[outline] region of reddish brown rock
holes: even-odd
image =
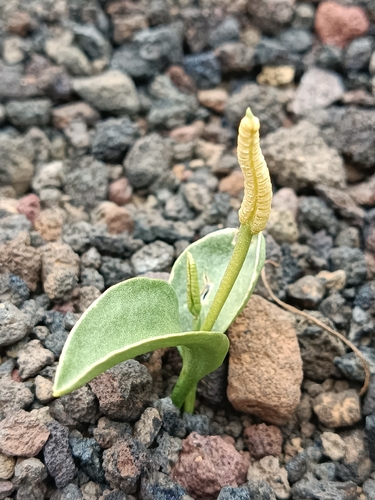
[[[258,460],[266,456],[279,456],[282,451],[282,446],[283,438],[280,429],[276,426],[263,424],[248,426],[244,431],[244,440],[249,450],[251,456],[257,460]]]
[[[226,177],[221,180],[219,184],[219,191],[228,193],[232,196],[237,197],[243,193],[244,185],[243,175],[241,171],[236,170]]]
[[[315,23],[315,28],[321,41],[326,44],[335,45],[343,48],[352,40],[365,34],[369,28],[369,21],[365,12],[361,7],[355,6],[344,6],[332,1],[328,1],[320,3],[316,12]]]
[[[349,389],[338,393],[334,392],[326,392],[318,395],[313,401],[313,408],[320,422],[326,427],[331,428],[346,426],[352,426],[361,420],[361,416],[360,399],[357,392],[353,389]]]
[[[190,94],[196,94],[196,88],[195,84],[193,80],[184,70],[181,66],[174,65],[176,66],[170,66],[166,73],[177,88],[182,92]]]
[[[34,23],[30,16],[27,12],[19,11],[15,11],[10,17],[7,22],[6,29],[9,33],[15,34],[24,37],[28,34],[29,30],[33,27]]]
[[[24,214],[31,222],[34,222],[37,217],[39,216],[41,208],[40,207],[40,202],[38,196],[34,194],[30,194],[20,199],[17,205],[17,209],[20,214]]]
[[[84,122],[88,126],[93,126],[100,118],[99,113],[88,104],[83,102],[76,102],[78,103],[69,104],[61,106],[52,110],[52,114],[54,126],[59,129],[63,129],[68,127],[74,122]]]
[[[126,208],[117,206],[115,203],[104,201],[92,212],[92,216],[95,223],[102,223],[106,224],[110,233],[114,234],[118,234],[124,232],[124,231],[131,232],[134,230],[134,224],[133,220],[131,216]]]
[[[148,26],[147,16],[142,14],[136,14],[132,15],[118,15],[112,16],[113,28],[113,39],[116,44],[122,44],[125,40],[129,40],[136,31],[147,28]]]
[[[368,230],[368,231],[366,239],[366,249],[372,253],[375,254],[375,224],[372,224]]]
[[[257,295],[253,295],[244,310],[229,329],[230,349],[227,392],[229,400],[237,410],[256,415],[268,422],[278,425],[282,425],[291,419],[300,399],[300,387],[303,375],[301,358],[296,334],[294,317],[280,308]]]
[[[202,436],[193,431],[183,442],[178,462],[175,466],[172,472],[173,479],[186,489],[189,494],[196,500],[215,500],[223,486],[238,486],[242,484],[246,481],[246,475],[247,465],[246,461],[240,453],[236,451],[233,445],[226,443],[221,437],[215,436]]]
[[[0,452],[8,456],[34,457],[41,451],[49,436],[49,432],[47,428],[38,421],[35,417],[23,410],[20,410],[3,419],[0,423]]]
[[[109,200],[119,206],[122,206],[130,202],[132,197],[132,188],[127,178],[123,177],[111,183],[109,187]]]
[[[299,204],[299,200],[294,190],[290,188],[285,187],[277,191],[272,200],[272,209],[278,211],[291,211],[296,219]]]
[[[0,246],[0,269],[4,272],[9,272],[18,276],[26,282],[31,291],[35,291],[40,277],[41,263],[40,251],[31,246],[30,245],[30,235],[26,232],[22,232],[15,238],[9,242]]]
[[[35,230],[41,235],[44,240],[51,242],[59,240],[61,236],[63,223],[64,223],[64,215],[65,215],[61,209],[47,209],[40,212],[34,223]]]
[[[371,207],[375,207],[375,175],[374,175],[364,182],[349,187],[348,191],[350,195],[354,200],[357,204]]]

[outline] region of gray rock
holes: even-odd
[[[184,489],[178,484],[172,481],[169,476],[163,473],[153,471],[141,479],[140,494],[143,500],[169,500],[173,498],[173,500],[190,500]]]
[[[42,127],[47,125],[50,122],[52,102],[48,99],[33,99],[35,100],[17,101],[10,101],[6,106],[6,110],[8,118],[12,125],[23,128],[33,126]]]
[[[82,494],[78,487],[75,484],[71,483],[63,488],[61,491],[57,491],[52,494],[51,499],[52,500],[82,500],[83,498]]]
[[[299,219],[305,223],[315,231],[326,229],[329,234],[336,235],[338,228],[338,222],[334,214],[334,212],[324,201],[317,197],[309,196],[305,196],[300,198],[298,207]]]
[[[215,48],[225,43],[238,41],[240,38],[240,28],[238,20],[236,18],[227,16],[216,28],[214,28],[211,32],[208,39],[211,48]]]
[[[195,432],[200,435],[209,435],[210,431],[210,421],[208,415],[200,415],[196,414],[184,413],[183,419],[186,429],[187,434],[190,434],[191,432]]]
[[[292,489],[293,497],[297,500],[303,500],[317,499],[322,500],[326,498],[330,498],[333,500],[351,500],[355,498],[357,485],[352,482],[344,482],[344,483],[328,481],[320,481],[312,476],[311,474],[307,474],[304,478],[296,483],[295,484]]]
[[[373,479],[367,479],[363,484],[362,486],[363,492],[366,495],[367,499],[368,500],[375,500],[375,480]]]
[[[4,418],[7,415],[21,409],[24,409],[30,406],[34,400],[34,396],[28,387],[23,383],[14,381],[11,377],[9,372],[9,375],[5,375],[1,378],[0,389],[0,419]]]
[[[250,494],[248,488],[244,487],[237,487],[227,486],[223,488],[222,488],[218,497],[217,496],[217,500],[250,500]]]
[[[345,300],[340,293],[333,293],[322,301],[319,308],[323,315],[331,319],[335,325],[339,328],[346,328],[350,320],[352,311],[350,306],[348,306]]]
[[[67,244],[72,248],[74,252],[80,253],[87,249],[90,245],[91,239],[91,235],[93,228],[88,222],[84,221],[79,221],[64,226],[63,231],[62,238],[63,242]]]
[[[93,434],[95,439],[98,443],[102,449],[107,449],[113,446],[116,442],[127,434],[132,434],[132,429],[129,423],[112,421],[105,417],[99,419],[97,427],[94,429]]]
[[[171,196],[167,199],[164,210],[164,215],[166,219],[185,221],[191,220],[194,218],[194,214],[189,208],[184,198],[180,193],[175,195]]]
[[[199,213],[205,211],[208,205],[212,199],[212,195],[209,190],[205,185],[199,184],[195,182],[188,182],[182,186],[182,190],[181,191],[188,204],[190,208]]]
[[[82,286],[93,286],[99,290],[99,291],[103,291],[105,287],[104,280],[103,276],[95,269],[93,268],[84,268],[81,272],[81,282]]]
[[[295,28],[290,28],[280,33],[277,40],[280,40],[281,44],[285,47],[291,52],[303,53],[308,51],[312,46],[314,39],[313,35],[308,30]]]
[[[34,168],[32,162],[34,158],[34,151],[30,144],[21,136],[13,134],[1,133],[0,136],[0,184],[13,186],[18,196],[24,194],[29,188],[32,177],[34,172]]]
[[[343,373],[345,377],[351,380],[355,380],[360,382],[364,382],[365,375],[362,363],[360,359],[352,351],[342,356],[334,359],[335,366]],[[362,346],[359,349],[368,363],[371,375],[375,375],[375,349],[370,347]]]
[[[320,480],[330,481],[334,481],[336,478],[336,468],[335,463],[331,462],[325,462],[327,463],[323,463],[315,465],[313,472],[316,478]]]
[[[156,241],[147,245],[146,245],[136,252],[133,255],[130,260],[132,266],[134,270],[135,276],[149,272],[165,271],[172,265],[174,257],[174,248],[163,241]]]
[[[324,69],[333,70],[337,71],[341,69],[341,67],[343,60],[343,50],[339,47],[332,45],[323,45],[317,52],[315,60],[316,67],[317,66]]]
[[[136,423],[134,427],[134,437],[140,441],[148,449],[152,444],[162,426],[162,420],[160,419],[160,415],[157,409],[149,407],[143,413],[140,418]]]
[[[262,66],[272,66],[287,65],[295,67],[298,72],[304,71],[304,66],[300,55],[294,52],[289,51],[288,48],[281,44],[280,40],[263,36],[256,47],[255,54],[255,59],[256,63]]]
[[[138,483],[142,475],[144,475],[149,465],[149,459],[147,451],[140,442],[127,435],[123,438],[115,443],[114,446],[103,452],[103,465],[106,479],[112,488],[120,488],[124,493],[136,493]],[[124,461],[122,457],[128,457]]]
[[[142,188],[147,187],[161,178],[164,174],[168,173],[171,166],[172,152],[167,142],[158,135],[154,133],[138,140],[134,145],[127,156],[124,163],[127,176],[131,184],[136,188]]]
[[[344,67],[348,70],[352,70],[357,71],[363,69],[367,69],[370,61],[371,56],[374,46],[374,42],[372,37],[361,37],[357,38],[350,43],[346,49],[344,60]]]
[[[44,348],[39,340],[32,340],[26,344],[26,345],[19,353],[18,357],[19,373],[21,378],[26,379],[38,374],[41,369],[48,365],[52,364],[55,358],[53,353],[47,349]]]
[[[198,394],[202,396],[206,400],[212,404],[216,405],[224,401],[226,397],[227,379],[227,364],[223,363],[219,368],[207,375],[199,382],[198,387]]]
[[[39,193],[46,188],[62,188],[63,184],[65,180],[66,168],[66,164],[62,161],[54,161],[49,163],[44,163],[37,167],[37,169],[32,181],[32,186],[35,191]]]
[[[267,482],[263,481],[253,480],[248,480],[247,485],[250,495],[251,500],[277,500],[273,489]]]
[[[98,269],[100,266],[101,262],[101,258],[100,254],[97,250],[96,248],[92,247],[81,256],[81,264],[86,268],[91,268]]]
[[[294,12],[294,2],[291,0],[278,0],[277,2],[270,0],[255,0],[248,5],[248,10],[252,17],[253,16],[257,26],[263,31],[267,33],[275,34],[291,22]]]
[[[209,89],[218,85],[221,80],[221,72],[219,60],[217,58],[212,52],[204,52],[206,53],[188,55],[184,57],[183,64],[184,68],[187,74],[189,74],[193,79],[198,88],[203,89]]]
[[[178,462],[179,456],[180,451],[182,446],[182,442],[180,438],[171,436],[166,432],[160,432],[156,439],[157,447],[152,449],[151,448],[152,456],[152,463],[154,471],[160,471],[166,474],[170,474],[174,465]]]
[[[375,299],[375,281],[371,281],[366,283],[359,287],[354,300],[354,305],[360,307],[364,310],[372,313],[374,303]]]
[[[164,219],[158,211],[154,210],[144,210],[142,211],[138,211],[134,216],[135,230],[134,235],[146,242],[152,242],[159,239],[172,243],[178,240],[184,240],[191,241],[195,234],[195,230],[185,223],[181,221],[174,222],[174,221]]]
[[[325,293],[325,288],[322,283],[320,279],[310,275],[308,275],[301,278],[294,283],[288,286],[287,291],[288,296],[292,299],[292,301],[303,308],[310,309],[316,309],[318,305],[324,297]]]
[[[285,101],[284,92],[270,86],[260,86],[255,83],[251,83],[243,86],[239,91],[232,94],[228,99],[225,113],[231,125],[236,128],[244,115],[247,107],[250,103],[253,114],[259,118],[261,125],[261,134],[263,136],[277,129],[282,125],[283,114],[283,105]]]
[[[287,128],[283,127],[267,136],[262,142],[262,149],[271,173],[276,177],[278,183],[282,186],[287,186],[297,190],[307,187],[313,187],[319,184],[335,187],[345,187],[346,176],[343,162],[337,151],[333,148],[329,148],[321,136],[317,127],[305,121],[301,121],[298,125]]]
[[[369,454],[369,441],[363,430],[359,429],[355,429],[343,434],[342,438],[345,444],[345,454],[343,459],[340,464],[336,464],[336,477],[342,481],[352,481],[357,484],[361,484],[370,476],[372,469],[372,463]]]
[[[198,108],[198,103],[195,97],[187,95],[181,93],[181,94],[175,97],[158,99],[152,103],[148,116],[148,120],[151,127],[158,130],[158,129],[163,128],[172,129],[181,126],[195,118]]]
[[[39,500],[43,498],[47,490],[47,487],[44,481],[47,477],[47,472],[46,468],[42,462],[36,458],[28,458],[28,459],[21,461],[16,465],[14,475],[12,482],[17,489],[17,499],[22,500]]]
[[[367,439],[370,457],[373,462],[375,459],[375,414],[373,411],[373,413],[367,416],[366,419],[366,424],[365,428]]]
[[[364,400],[364,404],[362,410],[364,415],[368,416],[369,415],[373,412],[375,411],[375,377],[373,376],[372,375],[370,382],[369,387]]]
[[[97,420],[99,415],[98,408],[98,403],[96,398],[89,386],[84,386],[67,395],[61,397],[51,403],[50,408],[51,416],[61,424],[67,426],[74,426],[86,423],[94,424]]]
[[[102,259],[102,263],[100,268],[100,272],[103,277],[107,288],[122,281],[124,281],[132,277],[133,277],[133,272],[128,261],[123,260],[118,258],[103,256]]]
[[[27,285],[24,280],[17,276],[12,274],[7,273],[0,276],[0,302],[9,302],[17,307],[21,306],[23,302],[29,298],[30,291]]]
[[[30,318],[16,307],[16,306],[9,302],[6,301],[0,304],[0,346],[10,345],[24,338],[31,330],[33,325],[30,321]]]
[[[8,481],[0,481],[0,497],[3,498],[10,498],[9,496],[14,490],[14,486],[12,482]]]
[[[346,282],[348,286],[354,286],[362,284],[365,279],[366,279],[367,271],[363,253],[358,248],[342,247],[334,248],[330,251],[330,258],[332,265],[332,270],[335,271],[340,269],[345,271],[346,275]]]
[[[98,399],[101,412],[109,418],[121,421],[134,421],[138,419],[142,413],[146,405],[150,400],[152,393],[152,378],[146,367],[134,360],[129,360],[115,366],[97,377],[90,382],[90,386]]]
[[[68,337],[68,333],[65,329],[61,329],[52,333],[48,337],[43,340],[43,344],[47,349],[53,353],[57,359],[60,355],[65,343]]]
[[[108,183],[107,178],[107,170],[105,164],[99,161],[93,160],[89,157],[84,157],[73,170],[66,175],[65,188],[65,192],[71,197],[71,201],[73,205],[79,206],[83,205],[88,210],[93,209],[101,201],[106,199]]]
[[[73,30],[75,35],[75,39],[80,47],[84,50],[90,59],[107,59],[110,54],[110,45],[109,43],[100,31],[96,28],[94,24],[75,24]]]
[[[186,433],[185,425],[181,417],[179,409],[173,404],[171,399],[169,397],[158,400],[154,402],[153,406],[158,410],[162,420],[162,426],[165,431],[172,436],[183,438],[185,437]]]
[[[61,489],[67,486],[74,478],[76,474],[76,470],[70,447],[69,446],[69,432],[68,428],[63,426],[56,421],[52,421],[46,425],[50,433],[49,438],[43,449],[44,462],[50,475],[53,477],[57,488]]]
[[[138,135],[138,131],[136,125],[127,117],[115,119],[116,118],[111,118],[97,123],[96,128],[96,132],[92,141],[92,154],[99,160],[110,162],[122,162],[124,154],[133,143]]]
[[[288,475],[288,480],[290,484],[293,484],[300,480],[303,477],[307,470],[307,465],[306,454],[305,452],[301,452],[286,463],[285,467],[287,471]]]
[[[158,26],[153,28],[141,30],[134,35],[131,43],[125,44],[114,53],[111,63],[112,68],[118,70],[123,71],[135,78],[150,78],[164,71],[169,65],[181,63],[182,57],[182,34],[177,25],[171,25],[167,26]]]
[[[76,93],[91,104],[100,111],[111,112],[119,115],[128,113],[133,114],[137,112],[139,108],[139,101],[136,88],[131,78],[120,71],[109,71],[100,75],[83,78],[77,78],[73,80],[73,87]]]
[[[19,215],[13,214],[0,219],[0,244],[2,244],[12,240],[25,231],[31,231],[32,225],[25,215],[21,214]]]
[[[342,78],[337,74],[330,71],[317,68],[310,68],[303,76],[292,103],[291,104],[291,110],[298,115],[303,115],[312,110],[321,108],[325,108],[332,104],[336,101],[340,100],[343,95],[345,90]]]
[[[69,438],[69,445],[71,449],[73,457],[78,461],[81,468],[93,482],[104,483],[104,473],[102,465],[100,445],[92,438],[84,438],[77,430],[73,430]]]
[[[94,226],[90,234],[90,244],[97,249],[100,253],[118,256],[124,258],[128,257],[141,247],[143,243],[140,239],[134,239],[126,230],[124,233],[116,234],[112,234],[108,232],[106,225],[105,224]]]

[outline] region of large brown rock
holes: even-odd
[[[23,410],[19,411],[7,417],[0,422],[0,452],[8,456],[34,457],[40,452],[47,440],[50,434],[47,428],[43,425],[32,415]]]
[[[295,322],[293,316],[259,296],[253,295],[242,313],[229,329],[230,349],[227,392],[229,400],[237,410],[256,415],[268,422],[278,425],[284,424],[292,417],[300,398],[300,385],[302,381],[302,363],[295,328]]]
[[[233,445],[227,443],[221,437],[215,436],[201,436],[193,431],[183,442],[182,449],[180,455],[179,460],[172,472],[173,479],[186,489],[189,494],[196,500],[215,500],[223,486],[237,486],[243,484],[246,480],[246,472],[248,464],[243,456],[235,449]]]
[[[17,237],[3,245],[0,245],[0,268],[2,272],[9,272],[18,276],[26,282],[31,291],[35,291],[40,276],[41,264],[40,251],[30,245],[30,235],[26,232],[22,232]]]

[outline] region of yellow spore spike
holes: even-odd
[[[248,225],[253,235],[265,229],[271,211],[272,193],[272,187],[267,165],[261,150],[259,133],[260,123],[258,118],[254,116],[248,107],[245,117],[240,122],[238,137],[237,155],[240,166],[244,176],[244,198],[239,211],[239,219],[241,224]]]

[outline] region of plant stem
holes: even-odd
[[[237,235],[237,239],[232,256],[220,284],[211,306],[201,328],[201,331],[211,331],[229,295],[245,261],[250,245],[252,237],[252,233],[247,225],[241,224]]]
[[[193,413],[194,411],[195,402],[196,398],[196,394],[197,384],[195,384],[191,389],[184,402],[184,411],[188,413]]]

